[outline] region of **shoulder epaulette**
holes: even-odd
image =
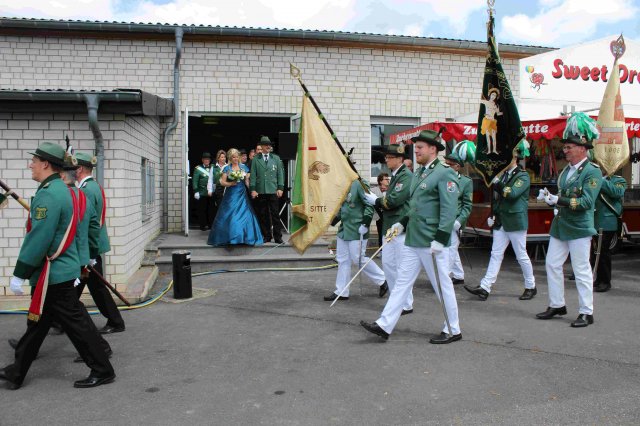
[[[592,163],[590,164],[598,168],[600,168],[600,167],[597,163],[593,162],[589,162]]]

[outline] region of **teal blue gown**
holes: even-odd
[[[207,244],[214,246],[237,245],[241,244],[254,246],[263,244],[263,240],[261,230],[254,211],[249,199],[248,189],[243,181],[235,186],[226,187],[222,201],[218,208],[217,214],[214,220],[213,225],[208,238]],[[221,172],[227,174],[227,178],[231,170],[231,165],[226,165]],[[249,169],[243,164],[239,165],[245,173],[249,173]]]

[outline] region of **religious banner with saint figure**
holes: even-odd
[[[620,79],[618,61],[626,49],[622,34],[618,39],[611,42],[610,49],[615,58],[611,74],[608,81],[601,104],[597,121],[597,125],[601,136],[593,142],[594,159],[601,167],[605,175],[613,174],[628,162],[630,151],[620,90]]]
[[[489,20],[487,24],[487,41],[488,49],[483,81],[478,120],[477,148],[475,168],[483,178],[486,185],[490,186],[492,180],[509,165],[513,158],[513,150],[526,135],[522,127],[519,115],[512,92],[502,66],[494,33],[494,19],[492,5],[490,1]]]

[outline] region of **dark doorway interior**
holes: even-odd
[[[262,135],[267,135],[274,144],[274,152],[279,154],[279,132],[290,132],[290,117],[219,116],[204,116],[200,117],[189,116],[189,152],[190,176],[192,176],[194,168],[201,163],[201,156],[203,152],[211,153],[214,163],[217,151],[222,150],[227,151],[231,148],[244,149],[248,152],[254,148]],[[189,222],[192,229],[198,227],[195,205],[190,184]],[[285,174],[287,174],[287,162],[283,160],[285,164]],[[284,198],[290,195],[286,192]],[[285,183],[289,179],[285,177]]]

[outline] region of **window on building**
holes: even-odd
[[[141,201],[142,211],[142,222],[149,220],[153,211],[155,211],[156,206],[155,187],[155,163],[145,158],[142,158],[141,165],[141,177],[142,197]]]
[[[377,176],[381,173],[390,173],[384,161],[384,148],[390,144],[390,138],[393,134],[410,129],[419,125],[419,118],[391,117],[371,117],[371,182],[375,184]]]

